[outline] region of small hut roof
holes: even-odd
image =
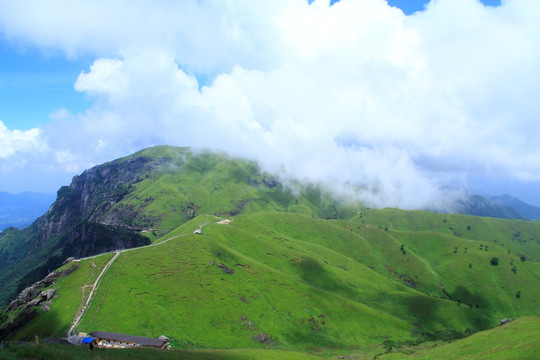
[[[99,331],[95,331],[90,333],[91,336],[102,339],[116,341],[120,342],[133,343],[143,346],[161,347],[165,344],[166,340],[162,339],[137,336],[109,332]]]

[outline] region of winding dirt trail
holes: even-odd
[[[179,235],[173,236],[157,243],[150,244],[145,246],[115,251],[115,255],[111,258],[103,268],[91,287],[91,290],[84,305],[78,313],[76,314],[71,326],[67,333],[67,339],[70,343],[79,344],[78,339],[73,332],[83,318],[93,299],[94,294],[97,290],[104,275],[110,267],[120,255],[122,253],[161,245],[171,240],[190,235],[193,233],[185,233]],[[112,253],[111,251],[99,254],[74,260],[75,261],[80,261],[95,258],[102,255]],[[201,231],[203,227],[207,225],[210,221],[206,220],[203,224],[199,225],[198,230]],[[84,291],[83,293],[83,299],[84,297]]]
[[[85,313],[88,308],[89,304],[90,304],[95,292],[96,291],[103,276],[118,257],[120,254],[120,252],[116,252],[114,256],[109,260],[100,273],[96,279],[88,296],[87,300],[85,304],[80,311],[75,317],[70,328],[67,333],[68,341],[73,342],[72,339],[73,335],[73,331],[78,325]]]

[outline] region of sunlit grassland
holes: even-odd
[[[352,221],[370,224],[401,230],[412,231],[431,231],[450,235],[465,239],[478,241],[482,243],[495,244],[503,247],[516,255],[524,255],[528,260],[540,261],[540,245],[536,235],[540,232],[540,222],[534,221],[511,220],[453,214],[442,214],[423,211],[403,211],[396,209],[371,209],[364,212]]]
[[[407,286],[383,266],[370,268],[370,264],[389,261],[393,269],[410,270],[391,258],[407,257],[400,253],[399,244],[388,232],[373,226],[366,227],[360,232],[342,222],[330,222],[295,214],[259,213],[238,217],[228,225],[213,224],[217,218],[201,216],[165,237],[180,236],[160,246],[130,251],[121,255],[106,275],[92,305],[79,327],[81,331],[104,330],[155,336],[164,334],[173,338],[173,346],[190,348],[268,347],[268,343],[258,343],[253,337],[262,333],[270,335],[272,346],[302,350],[320,347],[358,347],[380,343],[386,338],[398,343],[410,339],[411,333],[476,330],[494,325],[497,320],[475,309],[462,306],[440,294],[429,294]],[[192,230],[205,221],[211,222],[203,229],[203,235],[193,235]],[[234,270],[234,274],[226,274],[217,266],[221,263]],[[427,272],[425,263],[419,260],[412,262]],[[383,238],[392,246],[379,247]]]
[[[228,224],[216,224],[220,217],[203,214],[183,224],[155,241],[156,246],[130,250],[121,254],[106,273],[90,307],[76,330],[84,332],[99,330],[155,337],[163,334],[171,338],[174,349],[230,349],[226,356],[244,356],[263,349],[295,350],[320,355],[326,351],[376,355],[389,349],[435,339],[451,340],[495,326],[500,318],[539,314],[536,302],[538,291],[539,267],[535,261],[525,260],[493,241],[472,239],[439,230],[447,215],[415,212],[406,226],[389,223],[365,223],[368,215],[348,221],[319,219],[314,216],[273,211],[252,213],[228,218],[235,221]],[[60,290],[49,313],[40,313],[37,319],[19,335],[63,336],[81,303],[81,286],[92,283],[98,271],[86,259],[78,270],[58,283]],[[425,215],[432,229],[406,229]],[[99,267],[112,255],[94,259]],[[469,219],[470,228],[479,227],[475,219]],[[490,263],[491,257],[499,258],[498,266]],[[202,236],[192,232],[202,226]],[[265,333],[266,342],[256,339]],[[222,268],[234,270],[232,274],[225,273]],[[235,353],[232,349],[253,349]]]
[[[410,348],[403,352],[399,350],[395,353],[384,355],[378,359],[398,360],[405,359],[447,359],[502,360],[527,359],[538,359],[540,352],[540,317],[523,317],[509,324],[485,331],[480,332],[469,337],[446,344],[440,344],[434,348],[418,350],[414,348]]]
[[[49,336],[65,336],[76,313],[84,304],[89,294],[92,285],[96,279],[100,272],[102,267],[112,258],[113,254],[107,254],[91,259],[81,261],[79,268],[66,277],[60,277],[57,281],[51,288],[57,288],[49,312],[39,311],[35,319],[27,326],[12,336],[20,339],[33,339],[34,335]],[[80,264],[79,263],[70,263],[59,269],[60,271]]]
[[[123,254],[110,269],[108,275],[115,278],[108,288],[106,300],[93,320],[87,316],[80,327],[133,333],[149,336],[158,336],[157,331],[175,339],[173,344],[179,347],[225,348],[230,347],[269,347],[268,343],[260,344],[252,337],[263,332],[271,336],[277,347],[304,349],[308,347],[326,346],[335,347],[344,345],[353,346],[359,343],[380,342],[380,336],[402,337],[408,333],[409,324],[328,291],[302,283],[288,275],[273,269],[204,236],[190,235],[167,243],[161,246]],[[225,274],[218,266],[220,262],[234,270],[234,274]],[[89,316],[95,310],[90,307]],[[102,283],[109,282],[106,276]]]
[[[76,331],[85,332],[100,330],[154,337],[164,334],[172,339],[173,352],[151,352],[147,350],[111,351],[67,350],[50,345],[35,347],[41,355],[26,353],[25,357],[44,358],[47,351],[59,358],[93,358],[151,357],[198,359],[289,359],[334,358],[352,355],[357,359],[367,359],[391,351],[423,353],[430,346],[474,334],[481,348],[491,340],[480,337],[478,331],[495,327],[502,318],[515,318],[540,314],[537,300],[540,296],[540,245],[536,237],[540,230],[540,223],[393,209],[365,209],[353,202],[341,202],[314,184],[285,183],[263,172],[253,163],[218,154],[157,146],[132,156],[146,156],[162,166],[119,186],[119,200],[106,210],[108,217],[134,230],[145,229],[154,246],[128,250],[121,253],[103,277],[92,301]],[[82,261],[80,268],[54,285],[58,289],[49,312],[40,311],[34,321],[9,339],[64,336],[100,270],[113,254]],[[529,319],[511,323],[509,328],[523,336],[515,341],[527,348]],[[217,224],[222,219],[234,220],[227,224]],[[202,229],[202,235],[193,234],[195,229]],[[167,163],[157,161],[162,157],[169,159]]]

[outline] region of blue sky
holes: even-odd
[[[392,6],[400,8],[404,13],[408,15],[412,14],[417,11],[421,11],[424,10],[425,6],[430,1],[422,0],[387,0],[388,4]],[[484,5],[491,6],[498,6],[501,4],[501,0],[480,0]]]
[[[413,208],[446,206],[461,195],[444,189],[452,188],[498,195],[506,192],[540,206],[540,147],[537,140],[540,86],[540,49],[538,45],[540,8],[536,0],[482,0],[439,0],[427,5],[427,1],[341,0],[330,8],[321,0],[308,4],[301,0],[263,0],[259,3],[195,1],[154,3],[144,0],[126,9],[124,1],[112,1],[105,6],[98,2],[75,3],[63,0],[54,3],[24,4],[0,0],[0,192],[54,191],[86,168],[156,144],[215,148],[262,162],[264,169],[284,171],[287,175],[341,186],[356,182],[369,190],[362,200],[374,205]]]
[[[40,126],[49,121],[49,115],[61,108],[65,108],[76,113],[82,111],[90,105],[84,95],[75,91],[73,85],[81,71],[88,68],[92,62],[92,59],[77,58],[66,59],[64,55],[59,53],[52,53],[46,54],[30,46],[11,42],[3,38],[0,43],[0,119],[9,128],[25,130]]]

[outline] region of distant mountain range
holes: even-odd
[[[533,220],[540,220],[540,208],[534,206],[526,203],[515,197],[508,195],[486,197],[478,195],[472,194],[465,200],[459,201],[457,208],[457,212],[463,214],[508,219]]]
[[[1,231],[9,227],[13,227],[21,229],[28,226],[38,217],[47,211],[56,198],[56,194],[52,194],[29,192],[25,192],[18,194],[12,194],[4,192],[0,192],[0,231]]]
[[[515,210],[522,216],[527,219],[532,220],[540,220],[540,208],[534,206],[526,203],[515,197],[506,194],[501,196],[493,196],[489,198],[491,202],[501,206],[509,207]]]

